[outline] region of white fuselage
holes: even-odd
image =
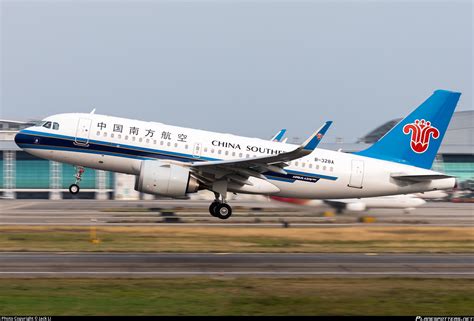
[[[59,128],[31,127],[19,132],[17,144],[26,151],[38,157],[85,167],[135,175],[139,174],[141,162],[148,159],[168,160],[179,164],[215,160],[232,160],[272,155],[293,150],[299,146],[290,144],[226,134],[167,125],[155,122],[150,122],[93,114],[58,114],[45,119],[59,124]],[[317,148],[310,154],[302,158],[291,161],[285,169],[289,174],[285,177],[270,173],[264,174],[271,183],[278,187],[280,191],[273,195],[285,197],[320,199],[337,198],[353,198],[412,193],[451,188],[456,184],[454,178],[448,178],[415,183],[405,182],[391,178],[392,173],[406,173],[412,175],[438,174],[436,172],[402,164],[365,157],[349,153],[330,151]]]

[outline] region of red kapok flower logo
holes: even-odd
[[[416,153],[424,153],[428,149],[431,136],[436,140],[440,134],[438,129],[432,126],[430,122],[423,119],[419,120],[417,119],[414,123],[406,124],[403,128],[403,133],[407,135],[411,132],[411,149]]]

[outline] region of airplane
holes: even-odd
[[[379,209],[403,209],[406,214],[418,207],[426,203],[426,201],[418,197],[414,194],[410,194],[406,195],[402,194],[400,195],[394,195],[363,198],[339,199],[313,200],[305,199],[285,198],[274,196],[270,196],[271,200],[309,207],[320,207],[326,204],[336,209],[338,213],[342,213],[344,210],[353,211],[364,211],[368,209],[378,208]]]
[[[73,194],[78,194],[80,181],[85,168],[90,168],[136,175],[135,189],[140,192],[170,197],[181,198],[204,188],[214,192],[215,198],[208,209],[212,216],[222,219],[229,219],[233,210],[226,200],[227,192],[256,194],[295,198],[324,199],[356,198],[413,193],[454,188],[456,178],[430,170],[461,93],[437,89],[429,98],[396,125],[383,137],[367,149],[359,152],[349,153],[324,150],[316,147],[330,125],[326,123],[299,146],[291,144],[167,125],[161,123],[128,119],[90,113],[69,113],[53,115],[35,125],[19,131],[15,137],[16,144],[25,151],[35,156],[76,166],[76,180],[68,190]]]

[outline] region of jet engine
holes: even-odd
[[[184,196],[188,193],[193,193],[198,191],[200,185],[197,179],[191,175],[189,168],[174,164],[160,161],[146,160],[141,162],[140,173],[136,176],[135,185],[135,190],[141,192],[158,195],[179,198]]]

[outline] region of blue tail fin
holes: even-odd
[[[436,90],[429,98],[410,114],[396,125],[378,141],[366,150],[355,153],[359,155],[374,158],[397,162],[423,168],[430,169],[439,148],[452,116],[458,101],[461,93],[442,90]]]

